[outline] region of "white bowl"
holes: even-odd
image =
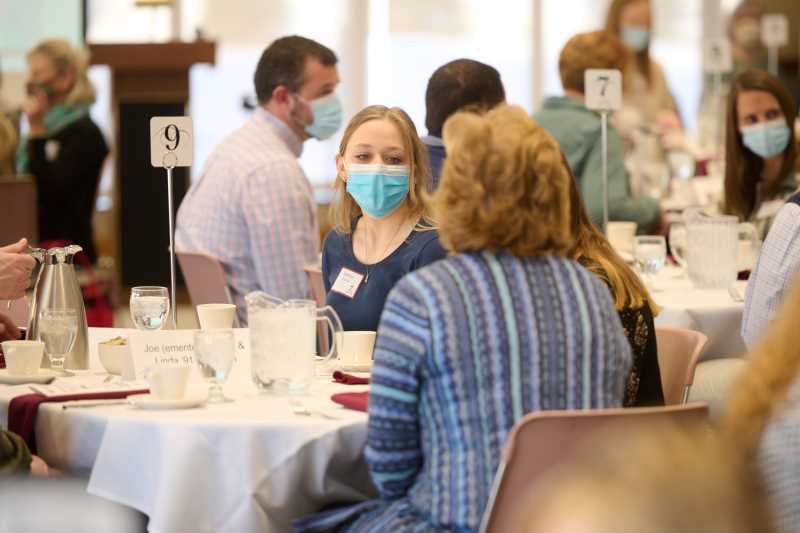
[[[129,357],[129,345],[106,344],[101,342],[98,346],[98,354],[102,365],[108,373],[120,375],[122,374],[123,362],[125,357]]]

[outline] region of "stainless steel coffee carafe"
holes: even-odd
[[[73,245],[61,248],[34,249],[30,252],[41,264],[34,290],[26,339],[41,340],[38,324],[40,312],[45,309],[74,309],[78,316],[78,328],[75,342],[72,351],[66,354],[65,369],[88,369],[88,329],[84,304],[73,261],[76,253],[82,250],[80,246]],[[49,361],[45,355],[42,367],[49,367]]]

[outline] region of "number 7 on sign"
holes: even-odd
[[[159,168],[191,167],[193,155],[192,119],[188,117],[174,117],[152,117],[150,121],[150,132],[151,166]]]
[[[600,110],[612,111],[620,109],[622,105],[622,79],[620,70],[600,69],[589,69],[585,71],[584,79],[585,91],[584,90],[586,107],[595,110]]]

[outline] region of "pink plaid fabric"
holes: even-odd
[[[190,188],[178,211],[176,233],[176,250],[206,253],[215,257],[221,262],[228,276],[230,286],[239,309],[240,319],[244,318],[244,295],[257,289],[283,299],[308,297],[310,292],[302,266],[317,259],[319,248],[319,233],[312,187],[297,160],[302,150],[302,140],[281,121],[262,108],[258,108],[248,122],[224,140],[210,155],[199,178]]]

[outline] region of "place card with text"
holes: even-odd
[[[160,330],[158,331],[136,331],[131,333],[129,341],[131,358],[123,366],[123,378],[128,380],[135,379],[144,379],[147,369],[157,366],[188,366],[192,368],[189,378],[190,382],[203,382],[199,366],[194,356],[194,335],[196,330]],[[241,382],[250,380],[250,361],[249,330],[245,328],[234,328],[235,350],[234,362],[227,382]]]

